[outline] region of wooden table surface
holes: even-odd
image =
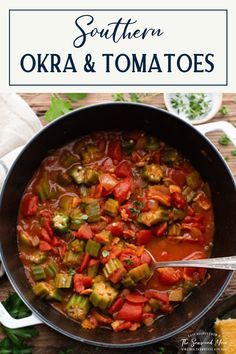
[[[38,325],[39,335],[33,342],[34,349],[33,354],[39,354],[43,353],[51,354],[55,354],[63,348],[74,348],[73,353],[86,354],[95,352],[99,354],[124,354],[128,352],[131,353],[141,354],[143,353],[152,354],[156,353],[155,349],[159,345],[154,345],[142,348],[130,349],[113,349],[95,348],[72,340],[56,332],[45,325]],[[45,111],[49,108],[50,102],[50,94],[32,94],[27,93],[21,94],[22,98],[28,103],[42,121],[44,116]],[[227,163],[228,163],[235,177],[236,177],[236,157],[231,156],[231,152],[234,148],[231,144],[227,146],[221,146],[218,142],[219,137],[222,136],[222,132],[215,132],[208,135],[216,145],[224,157],[228,157]],[[223,104],[229,108],[229,112],[226,116],[222,116],[219,114],[212,120],[215,121],[224,119],[236,125],[236,94],[223,94]],[[87,97],[80,101],[79,104],[84,106],[93,103],[113,100],[111,94],[104,94],[88,94]],[[143,95],[142,102],[153,104],[164,108],[163,95],[161,94],[150,94],[148,95]],[[1,279],[0,300],[4,299],[12,289],[11,285],[5,276]],[[236,273],[227,288],[217,304],[227,297],[236,293]],[[172,343],[179,346],[181,338],[186,338],[187,334],[193,332],[197,325],[197,323],[185,331],[165,343]]]

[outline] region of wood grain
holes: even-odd
[[[74,348],[73,354],[91,354],[95,352],[99,354],[124,354],[128,352],[131,354],[133,353],[140,354],[155,354],[155,349],[158,345],[149,346],[144,348],[128,349],[130,350],[96,348],[74,341],[56,332],[45,325],[38,325],[39,335],[33,342],[34,348],[33,354],[39,354],[43,353],[48,354],[55,354],[64,348]],[[24,93],[20,95],[30,106],[35,112],[44,124],[46,124],[43,118],[46,110],[50,107],[50,94],[34,94]],[[231,144],[227,146],[223,146],[218,143],[219,138],[222,136],[222,132],[214,132],[208,136],[225,158],[228,157],[227,163],[228,163],[235,178],[236,176],[236,157],[231,156],[231,152],[234,148]],[[218,113],[212,121],[216,121],[224,119],[236,125],[236,94],[223,94],[223,104],[229,108],[229,112],[226,116],[222,116]],[[82,106],[98,102],[111,101],[113,99],[111,94],[100,93],[98,94],[88,94],[87,97],[78,103]],[[142,96],[142,101],[157,106],[164,108],[163,94],[147,94]],[[221,297],[217,304],[227,297],[236,293],[236,273],[232,279],[229,285]],[[193,332],[197,325],[197,323],[176,337],[169,340],[166,343],[180,346],[180,338],[185,338],[188,334]],[[1,282],[0,301],[8,295],[9,291],[13,290],[5,275]]]

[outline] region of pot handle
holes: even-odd
[[[0,301],[0,322],[6,327],[11,329],[15,329],[43,323],[37,316],[32,313],[30,316],[23,318],[19,319],[15,319],[10,315]]]
[[[216,122],[208,123],[196,126],[195,127],[196,129],[204,135],[209,132],[212,132],[218,130],[223,131],[230,139],[232,143],[236,146],[236,128],[230,123],[226,121],[220,121]]]

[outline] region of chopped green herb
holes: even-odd
[[[131,102],[140,102],[140,99],[139,94],[135,93],[130,93],[130,98]]]
[[[45,120],[48,122],[50,122],[62,115],[72,110],[72,106],[70,102],[68,100],[64,100],[62,99],[58,96],[52,95],[51,98],[51,105],[47,112],[45,114]]]
[[[219,140],[218,139],[219,144],[226,146],[230,143],[230,140],[228,136],[226,135],[222,135],[224,136],[221,136]]]
[[[187,116],[186,117],[192,120],[197,118],[203,116],[208,113],[210,109],[210,105],[212,101],[207,99],[207,95],[203,93],[194,93],[184,94],[178,93],[173,97],[171,99],[171,104],[174,109],[176,109],[177,113],[183,113]]]
[[[227,115],[229,112],[229,110],[227,106],[225,105],[223,105],[219,111],[222,115]]]
[[[133,202],[134,206],[138,208],[143,209],[144,205],[144,203],[137,200]]]
[[[132,265],[133,263],[134,262],[130,259],[126,259],[125,261],[127,264],[128,265]]]
[[[71,268],[68,269],[68,274],[73,276],[74,274],[75,276],[76,270],[75,269],[71,267]]]
[[[104,258],[110,255],[110,252],[107,250],[103,250],[102,253],[102,255]]]
[[[111,96],[113,97],[114,101],[122,101],[122,102],[126,101],[124,95],[124,93],[115,93]]]
[[[88,95],[85,93],[66,93],[68,94],[64,94],[73,102],[77,102],[77,101],[82,99],[86,97]]]
[[[232,156],[236,156],[236,150],[231,150],[231,154]]]
[[[127,209],[131,212],[131,213],[135,215],[139,215],[140,214],[140,210],[135,208],[131,208],[133,207]]]

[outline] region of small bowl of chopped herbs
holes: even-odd
[[[222,93],[164,93],[164,99],[166,107],[170,112],[176,114],[181,118],[190,122],[193,124],[198,124],[203,123],[213,118],[219,110],[221,106],[222,102]]]

